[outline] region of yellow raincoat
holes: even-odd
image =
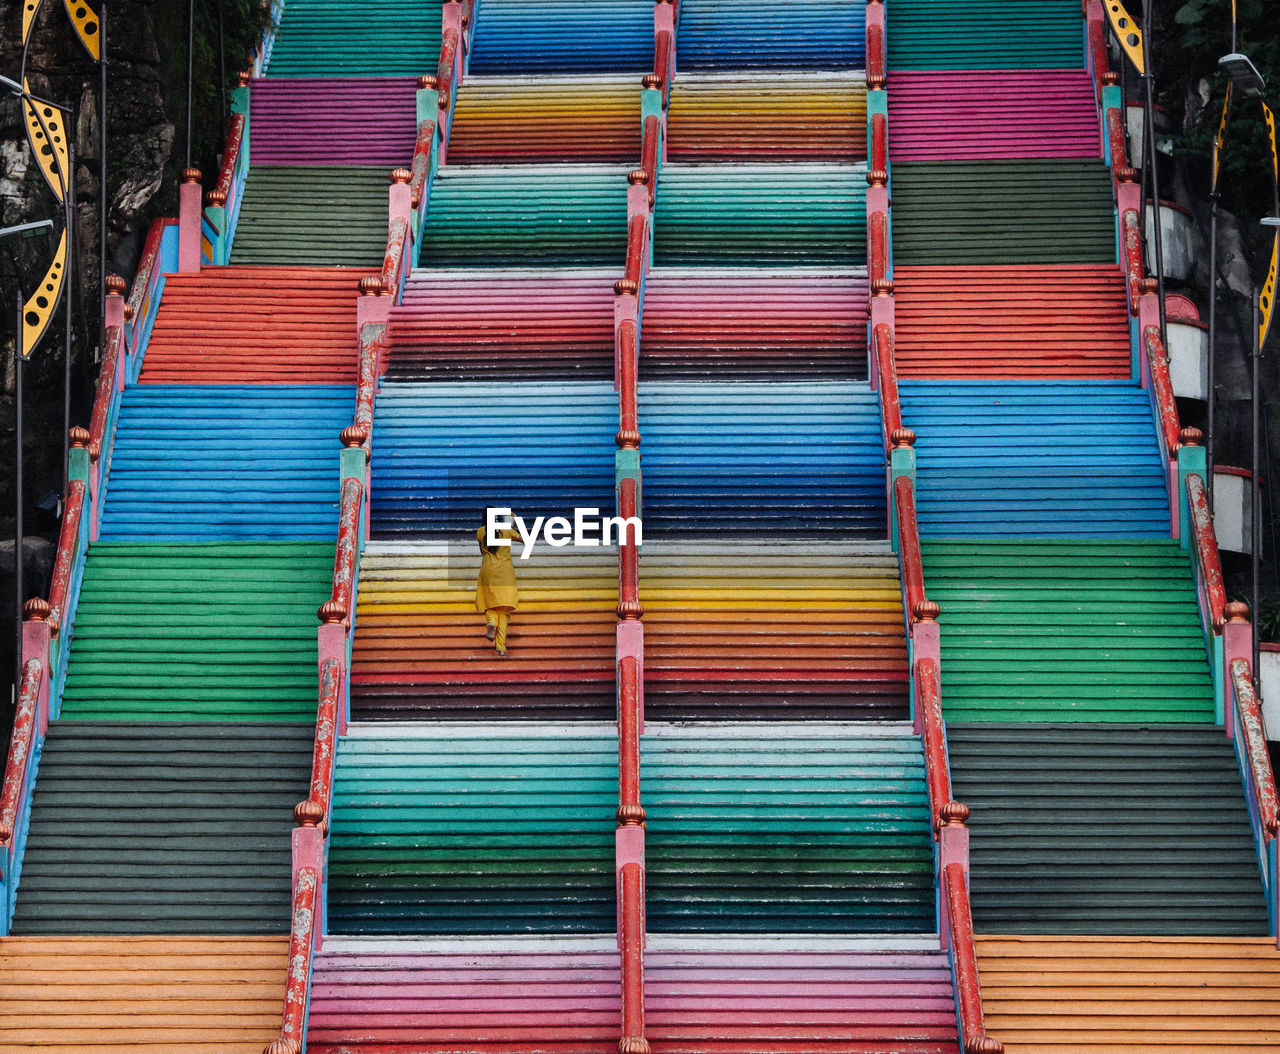
[[[510,546],[496,546],[488,549],[485,544],[486,528],[477,529],[476,536],[483,556],[478,578],[476,593],[476,607],[478,612],[483,613],[492,610],[514,611],[518,604],[518,593]],[[506,530],[499,533],[500,537],[514,541],[519,539],[518,533],[513,530]]]

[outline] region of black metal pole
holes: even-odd
[[[23,362],[22,347],[24,331],[24,304],[20,287],[15,294],[16,308],[15,320],[14,369],[15,394],[14,403],[14,542],[14,608],[15,630],[14,698],[16,704],[22,676],[22,613],[24,586],[23,577],[24,522],[23,517]]]
[[[186,155],[186,167],[190,168],[192,164],[192,138],[194,105],[193,100],[194,35],[195,0],[189,0],[188,7],[187,88]]]
[[[108,178],[107,144],[108,140],[108,21],[107,0],[101,0],[99,20],[100,28],[100,119],[99,166],[100,170],[99,237],[99,350],[101,355],[105,350],[105,280],[107,273]]]
[[[1251,422],[1252,454],[1250,487],[1251,567],[1251,598],[1253,606],[1252,635],[1252,667],[1255,672],[1259,670],[1260,568],[1261,562],[1260,453],[1260,372],[1261,348],[1259,328],[1260,320],[1258,291],[1255,287],[1252,291],[1252,319]]]
[[[218,35],[219,43],[219,82],[222,123],[224,134],[229,118],[229,111],[227,91],[227,80],[224,17],[224,0],[217,0]]]
[[[1151,19],[1154,0],[1144,2],[1142,48],[1144,65],[1143,80],[1145,93],[1144,104],[1144,168],[1150,166],[1150,182],[1152,197],[1152,221],[1161,341],[1167,349],[1168,343],[1165,296],[1164,265],[1162,246],[1162,217],[1154,122],[1154,80],[1150,43],[1152,30]]]
[[[67,252],[67,264],[63,274],[64,324],[64,354],[63,399],[64,421],[62,431],[62,476],[61,499],[64,504],[68,496],[69,479],[68,475],[69,435],[71,412],[72,353],[73,337],[73,301],[71,288],[73,260],[76,252],[74,224],[75,215],[74,198],[74,181],[75,161],[73,136],[67,135],[68,171],[64,194],[64,228]],[[70,124],[70,107],[63,117]]]
[[[1207,484],[1207,498],[1212,512],[1214,499],[1214,443],[1216,388],[1215,364],[1216,348],[1217,270],[1217,232],[1219,193],[1216,189],[1211,193],[1210,238],[1210,280],[1209,284],[1206,395],[1206,429],[1205,444]]]

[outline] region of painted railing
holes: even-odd
[[[74,621],[89,543],[97,537],[122,393],[140,372],[151,330],[163,294],[165,270],[176,266],[177,228],[173,220],[155,220],[150,228],[129,298],[125,299],[126,282],[117,276],[108,276],[106,286],[103,352],[88,429],[73,426],[69,435],[68,488],[60,527],[48,601],[35,597],[24,605],[23,671],[39,671],[38,685],[28,690],[26,672],[0,789],[0,936],[9,933],[30,814],[30,801],[48,723],[59,716]]]
[[[911,679],[911,710],[915,731],[922,737],[935,863],[936,910],[941,944],[948,952],[953,980],[958,1037],[964,1054],[1001,1054],[1004,1045],[986,1031],[969,896],[969,808],[953,800],[941,692],[940,607],[927,597],[915,497],[916,433],[903,425],[894,352],[895,328],[887,88],[885,7],[882,0],[869,0],[867,7],[867,125],[869,168],[867,175],[868,273],[871,296],[868,314],[869,375],[879,395],[886,453],[890,536],[899,559]]]
[[[357,311],[358,372],[352,424],[341,431],[341,502],[330,598],[318,608],[317,644],[319,685],[309,796],[295,806],[293,840],[293,894],[287,979],[279,1035],[265,1047],[264,1054],[299,1054],[305,1048],[314,956],[322,946],[326,926],[328,842],[338,738],[345,733],[349,714],[351,648],[355,630],[359,566],[368,531],[373,419],[377,384],[385,364],[387,324],[392,306],[399,301],[416,256],[434,177],[444,159],[454,98],[465,70],[473,22],[473,0],[449,0],[444,5],[444,31],[437,73],[420,77],[416,100],[418,131],[411,167],[393,169],[390,179],[387,240],[380,272],[360,279]]]
[[[1134,378],[1148,389],[1161,440],[1159,444],[1168,479],[1171,534],[1188,550],[1207,652],[1213,675],[1216,718],[1234,744],[1249,806],[1261,874],[1266,890],[1273,936],[1280,946],[1280,911],[1277,884],[1278,827],[1275,782],[1268,754],[1252,664],[1252,631],[1247,604],[1228,602],[1206,485],[1206,458],[1199,429],[1181,427],[1169,371],[1168,354],[1162,339],[1157,279],[1147,277],[1141,223],[1141,194],[1126,146],[1124,108],[1118,75],[1108,68],[1105,16],[1100,0],[1084,0],[1088,62],[1096,87],[1101,127],[1114,182],[1120,264],[1126,279],[1130,314],[1137,319],[1132,327]]]

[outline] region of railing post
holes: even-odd
[[[889,466],[888,479],[889,497],[888,508],[891,546],[895,552],[900,550],[899,527],[899,514],[896,481],[900,478],[908,478],[913,494],[915,489],[916,471],[916,458],[914,446],[917,436],[911,429],[900,427],[894,429],[890,436]]]
[[[1224,608],[1224,619],[1218,653],[1214,658],[1215,704],[1218,720],[1222,721],[1227,739],[1234,738],[1234,690],[1229,671],[1233,660],[1240,659],[1252,665],[1252,629],[1249,606],[1237,600],[1226,604]]]
[[[202,233],[202,203],[201,174],[199,169],[192,167],[183,169],[179,191],[179,236],[178,269],[180,273],[198,273],[201,269]]]
[[[1195,537],[1192,520],[1193,513],[1187,491],[1187,476],[1194,473],[1205,479],[1206,473],[1206,456],[1202,441],[1202,434],[1199,429],[1188,427],[1180,430],[1179,445],[1173,467],[1176,474],[1170,481],[1171,501],[1175,503],[1177,511],[1173,518],[1172,536],[1179,540],[1182,547],[1194,553]]]

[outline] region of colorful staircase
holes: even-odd
[[[1124,149],[1119,89],[1107,69],[1103,5],[1046,0],[1016,3],[993,22],[950,0],[888,2],[888,156],[892,201],[892,308],[881,338],[900,377],[905,448],[914,447],[925,591],[940,609],[942,690],[954,795],[971,809],[972,906],[985,1025],[1010,1054],[1270,1049],[1276,1043],[1275,838],[1267,815],[1274,788],[1248,678],[1246,613],[1225,601],[1207,508],[1197,512],[1204,471],[1196,430],[1180,430],[1159,335],[1156,281],[1147,279],[1133,221],[1138,194]]]

